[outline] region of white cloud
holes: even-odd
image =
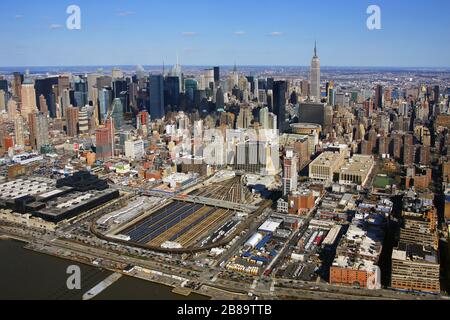
[[[192,37],[198,35],[198,33],[196,32],[192,32],[192,31],[190,32],[182,32],[182,35],[188,37]]]
[[[246,34],[246,32],[244,31],[237,31],[233,33],[235,34],[233,35],[242,36]]]
[[[63,25],[59,24],[53,24],[49,25],[49,28],[53,30],[59,29],[63,28]]]
[[[278,36],[282,36],[283,34],[283,32],[275,31],[270,33],[269,32],[269,36],[278,37]]]
[[[24,18],[26,16],[22,15],[19,15],[19,14],[15,16],[15,19],[19,20]]]

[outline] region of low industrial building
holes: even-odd
[[[115,190],[109,190],[106,181],[101,180],[87,172],[78,172],[73,175],[56,181],[51,179],[37,177],[26,179],[19,179],[6,182],[0,185],[0,207],[4,209],[8,209],[23,215],[30,215],[52,223],[58,223],[64,220],[70,219],[119,197],[119,191]]]
[[[362,215],[353,220],[346,235],[342,238],[337,250],[335,259],[330,269],[330,284],[350,286],[372,290],[381,289],[381,271],[378,265],[377,266],[382,249],[382,244],[384,237],[383,227],[384,216],[378,215],[379,219],[374,219],[380,222],[376,224],[373,218]]]
[[[334,179],[334,173],[339,171],[339,170],[344,163],[344,158],[343,154],[335,152],[323,152],[320,156],[313,161],[309,166],[309,177],[314,180],[319,180],[326,181],[332,183]]]
[[[358,185],[364,187],[367,183],[371,173],[372,173],[375,163],[373,156],[361,155],[354,155],[353,157],[347,160],[344,166],[340,169],[339,174],[339,183],[343,185]]]

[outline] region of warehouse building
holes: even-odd
[[[72,218],[119,197],[119,192],[115,190],[111,191],[105,181],[101,180],[87,172],[78,172],[73,175],[57,181],[40,177],[25,179],[19,179],[0,184],[0,207],[6,209],[25,215],[31,215],[53,223],[58,223],[64,220]]]
[[[336,252],[336,256],[330,269],[330,284],[350,286],[372,290],[376,290],[381,289],[381,271],[378,265],[379,258],[381,254],[384,234],[382,225],[374,226],[369,220],[371,219],[361,216],[355,218],[350,226],[348,231],[339,244]]]
[[[309,177],[314,180],[319,180],[326,181],[332,183],[334,178],[334,173],[339,171],[340,167],[344,164],[344,158],[343,154],[334,152],[324,152],[310,164],[309,169]]]
[[[372,173],[375,163],[373,156],[361,155],[354,155],[353,157],[347,160],[344,166],[340,169],[339,174],[339,183],[343,185],[358,185],[364,187],[367,183],[371,173]]]

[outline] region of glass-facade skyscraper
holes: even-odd
[[[164,101],[164,80],[163,75],[150,75],[149,80],[148,86],[149,98],[149,112],[152,120],[161,119],[165,116]]]

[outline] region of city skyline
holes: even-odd
[[[168,3],[141,1],[126,3],[117,0],[107,8],[100,3],[89,3],[83,0],[77,3],[81,10],[81,30],[67,30],[65,26],[67,17],[66,10],[71,2],[46,0],[38,4],[8,3],[0,14],[2,31],[4,42],[8,44],[0,50],[0,64],[4,67],[124,65],[160,65],[164,62],[168,65],[174,64],[178,54],[182,65],[233,65],[236,60],[237,65],[256,66],[309,66],[313,41],[317,41],[323,65],[337,67],[450,67],[447,61],[447,53],[450,49],[449,32],[449,22],[441,17],[439,13],[449,11],[449,2],[436,0],[432,5],[424,1],[394,1],[379,1],[375,4],[381,7],[382,30],[369,30],[366,25],[368,1],[355,1],[354,5],[336,7],[331,0],[317,4],[283,1],[274,6],[270,2],[247,3],[229,2],[222,4],[200,1],[188,4],[175,0]],[[424,39],[435,46],[425,46]]]

